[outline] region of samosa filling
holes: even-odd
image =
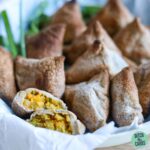
[[[71,121],[69,115],[65,114],[56,113],[53,115],[47,114],[37,115],[32,118],[29,122],[30,123],[35,126],[38,127],[46,128],[49,129],[54,130],[65,133],[70,134],[72,134],[72,130]]]
[[[23,106],[28,109],[36,111],[38,109],[52,109],[54,110],[63,109],[63,107],[61,103],[61,102],[58,101],[48,97],[43,94],[38,92],[39,91],[31,91],[33,92],[28,93],[25,98],[23,102]]]

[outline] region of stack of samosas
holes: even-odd
[[[26,38],[26,42],[27,58],[19,56],[13,59],[10,53],[0,46],[0,71],[1,75],[0,82],[0,96],[8,99],[15,114],[22,118],[27,119],[26,121],[37,127],[45,128],[69,134],[83,134],[87,128],[91,132],[92,132],[104,126],[111,118],[119,127],[130,125],[135,119],[139,124],[143,123],[145,117],[150,115],[150,37],[149,29],[130,13],[121,0],[108,0],[107,4],[91,19],[87,26],[83,20],[79,5],[76,0],[72,0],[65,3],[52,17],[52,21],[43,29],[37,34]]]

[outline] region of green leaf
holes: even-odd
[[[23,7],[23,2],[24,1],[20,0],[20,43],[21,51],[21,55],[24,57],[26,57],[26,50],[25,45],[25,41],[24,36],[25,38],[24,34],[24,30],[23,19],[22,11]]]
[[[32,21],[37,19],[40,15],[44,13],[45,9],[47,8],[49,3],[48,2],[47,0],[43,0],[33,11],[30,18],[29,17],[29,21]]]
[[[9,49],[9,43],[7,39],[2,36],[0,36],[0,45],[1,45]]]
[[[29,19],[28,31],[26,33],[27,36],[31,36],[37,34],[41,29],[42,27],[43,29],[43,26],[47,25],[49,21],[49,17],[48,16],[44,14],[44,12],[48,5],[48,1],[46,0],[43,1],[34,9],[30,18]]]
[[[4,47],[4,40],[2,36],[0,36],[0,45],[3,45]]]
[[[99,6],[86,6],[82,7],[82,13],[83,17],[86,22],[89,21],[90,18],[94,16],[97,12],[101,10],[101,7]]]
[[[11,53],[12,53],[13,57],[16,57],[18,53],[14,40],[10,25],[7,14],[7,13],[5,10],[1,12],[1,15],[4,22],[6,31],[9,44],[9,48]]]

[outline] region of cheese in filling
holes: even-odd
[[[36,111],[38,109],[52,109],[54,110],[63,109],[62,103],[58,101],[48,97],[43,94],[38,92],[39,91],[33,91],[29,93],[28,93],[22,103],[23,103],[23,106],[27,109],[33,110]]]
[[[30,123],[35,126],[38,127],[46,128],[49,129],[54,130],[65,133],[70,134],[72,134],[72,129],[71,122],[70,118],[68,114],[64,114],[56,113],[54,115],[46,114],[37,115],[32,118],[29,122]]]

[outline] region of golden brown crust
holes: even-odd
[[[118,46],[124,55],[132,60],[133,60],[138,63],[140,63],[144,60],[142,59],[149,59],[150,57],[150,48],[149,50],[150,44],[150,40],[149,42],[150,37],[150,33],[148,29],[143,25],[141,23],[139,20],[139,19],[136,18],[134,21],[129,24],[117,34],[115,38],[114,37],[115,42]]]
[[[18,86],[20,90],[23,90],[27,88],[37,88],[45,90],[51,93],[57,97],[61,97],[63,95],[65,87],[65,83],[64,66],[64,57],[62,56],[58,57],[48,57],[40,60],[34,59],[28,59],[20,57],[17,57],[16,62],[15,60],[16,77]]]
[[[52,93],[54,95],[58,97],[61,97],[63,95],[65,88],[65,79],[64,66],[64,62],[65,58],[63,56],[59,57],[55,57],[54,59],[48,59],[50,60],[46,59],[44,61],[44,59],[39,62],[39,67],[38,65],[39,71],[41,71],[44,76],[42,77],[43,83],[43,85],[40,85],[42,87],[43,86],[43,89],[47,91]]]
[[[11,103],[16,93],[16,87],[14,75],[13,64],[13,59],[10,53],[4,49],[5,48],[0,47],[0,96],[7,98]]]
[[[63,41],[65,30],[65,25],[63,24],[54,24],[56,25],[52,25],[44,29],[39,33],[38,34],[27,38],[26,43],[27,53],[27,57],[30,58],[42,58],[50,56],[61,56],[62,54],[63,45]]]
[[[109,76],[108,72],[106,68],[103,68],[100,73],[93,77],[90,81],[86,82],[83,82],[75,85],[69,86],[66,87],[65,94],[65,101],[69,107],[69,109],[75,113],[78,117],[86,126],[90,131],[93,131],[101,127],[106,124],[106,121],[108,117],[109,111],[109,100],[108,96],[109,84]]]
[[[68,62],[71,63],[75,62],[76,59],[80,56],[88,49],[90,45],[92,45],[95,40],[99,40],[106,44],[109,49],[116,51],[119,53],[120,53],[120,51],[116,45],[115,45],[113,41],[106,32],[98,21],[96,21],[89,27],[88,27],[86,31],[77,38],[74,41],[70,46],[65,49],[64,50],[65,55]]]
[[[115,121],[119,126],[123,126],[130,125],[136,116],[137,118],[138,116],[138,122],[141,123],[143,122],[142,110],[141,106],[139,102],[138,92],[134,79],[133,73],[131,69],[127,67],[127,68],[124,69],[119,73],[112,79],[111,88],[112,106],[112,112],[113,118]]]
[[[148,78],[150,78],[150,62],[149,62],[145,64],[142,64],[138,67],[136,72],[134,73],[135,81],[138,87],[140,87],[142,85],[142,81],[143,82]]]
[[[56,12],[52,18],[52,24],[59,23],[67,24],[66,25],[66,31],[64,41],[67,43],[71,42],[83,32],[86,28],[86,27],[82,18],[82,17],[79,5],[78,4],[76,1],[69,1],[71,2],[66,2],[66,4]]]
[[[123,68],[127,66],[127,64],[121,56],[121,55],[114,51],[107,49],[107,48],[104,44],[97,40],[96,40],[86,52],[78,58],[74,64],[66,71],[66,80],[68,84],[78,83],[80,82],[89,80],[91,77],[100,72],[101,68],[106,67],[107,67],[109,72],[111,76],[113,76],[117,73]]]
[[[139,95],[141,106],[142,104],[143,112],[144,116],[147,116],[149,114],[150,110],[150,89],[149,91],[150,87],[150,62],[145,64],[144,64],[140,66],[139,67],[137,71],[135,72],[134,77],[135,75],[135,80],[139,90]]]
[[[150,87],[150,78],[146,80],[145,80],[139,88],[139,95],[141,106],[142,104],[143,112],[144,116],[148,116],[150,112],[150,89],[149,91]]]
[[[123,0],[109,0],[107,4],[103,7],[91,21],[90,23],[91,23],[96,20],[100,21],[101,22],[103,26],[109,34],[112,37],[117,34],[119,30],[123,28],[129,23],[133,20],[133,17],[126,7],[124,5],[122,1]]]

